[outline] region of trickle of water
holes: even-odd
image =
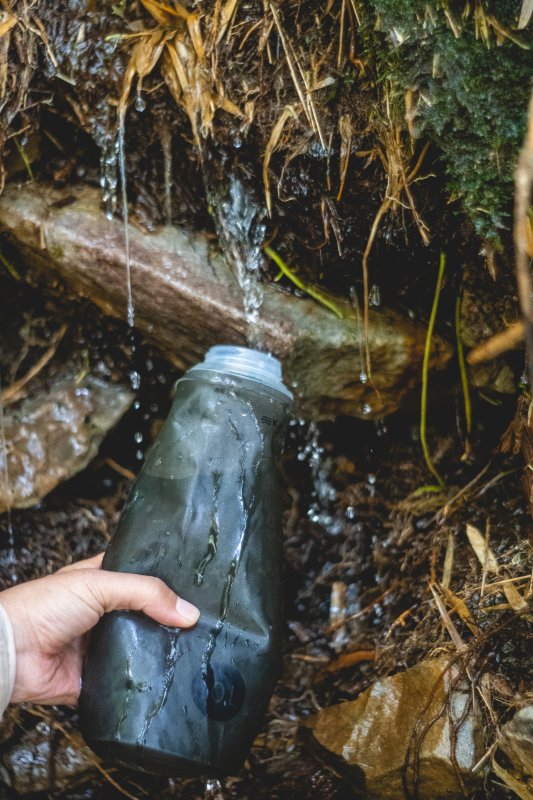
[[[7,523],[8,545],[8,552],[6,562],[6,566],[12,569],[11,579],[14,584],[19,580],[16,571],[15,536],[12,521],[11,493],[9,475],[8,452],[4,423],[4,408],[2,398],[2,382],[0,378],[0,443],[3,465],[2,476],[4,487],[4,492],[7,502]]]
[[[204,794],[204,800],[225,800],[221,783],[218,779],[209,779],[205,781]]]
[[[107,133],[101,133],[97,138],[101,153],[100,158],[100,185],[102,193],[102,199],[107,219],[111,220],[116,212],[118,201],[117,193],[118,189],[118,184],[117,169],[118,165],[117,158],[117,140],[115,135]]]
[[[127,197],[126,163],[125,160],[125,111],[120,110],[118,117],[117,143],[118,159],[118,163],[121,188],[121,201],[124,229],[124,236],[126,267],[127,299],[127,322],[130,327],[134,327],[134,307],[132,291],[131,274],[130,246],[129,239],[129,217]]]
[[[224,255],[230,266],[234,271],[243,296],[244,317],[247,328],[247,339],[250,346],[260,348],[262,344],[259,323],[259,314],[263,299],[263,291],[260,279],[260,272],[263,258],[261,249],[266,230],[265,220],[266,210],[251,195],[244,185],[236,176],[232,175],[229,180],[229,186],[227,191],[208,192],[219,239]]]

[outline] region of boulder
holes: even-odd
[[[134,395],[130,390],[87,376],[80,383],[73,377],[62,377],[46,391],[42,390],[25,400],[4,410],[3,431],[6,448],[0,447],[0,513],[12,508],[26,508],[37,503],[58,485],[84,469],[95,456],[106,433],[115,426],[132,402]]]
[[[306,723],[316,743],[335,758],[336,764],[351,771],[355,787],[364,797],[382,800],[402,800],[407,796],[417,796],[426,800],[437,800],[463,797],[464,791],[475,787],[483,777],[471,771],[484,753],[480,721],[476,713],[468,707],[471,697],[468,687],[459,677],[455,666],[448,670],[446,659],[436,659],[421,663],[405,671],[376,682],[355,700],[324,709]]]

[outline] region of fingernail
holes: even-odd
[[[178,597],[176,604],[176,609],[179,614],[188,622],[192,624],[196,622],[200,616],[200,612],[198,608],[192,604],[180,597]]]

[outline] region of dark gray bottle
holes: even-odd
[[[219,777],[239,771],[257,732],[281,669],[281,544],[277,468],[291,395],[282,382],[280,363],[270,355],[242,347],[220,346],[209,349],[204,362],[192,368],[178,383],[172,410],[133,488],[103,562],[105,569],[159,576],[181,596],[200,607],[201,619],[193,629],[171,629],[135,612],[114,612],[105,616],[92,633],[84,668],[80,704],[81,729],[87,742],[101,757],[161,775],[195,775]]]

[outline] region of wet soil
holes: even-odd
[[[498,406],[480,396],[474,397],[473,456],[462,461],[461,395],[431,396],[429,438],[436,463],[448,483],[444,495],[415,493],[429,482],[419,443],[416,408],[376,424],[341,418],[334,424],[312,425],[295,419],[290,426],[283,465],[286,504],[285,529],[285,669],[258,738],[241,774],[226,781],[227,798],[348,798],[352,796],[349,780],[336,774],[322,755],[309,749],[298,723],[320,708],[357,695],[375,679],[411,665],[431,653],[454,652],[427,585],[441,578],[448,541],[456,542],[449,589],[467,603],[479,629],[475,636],[462,618],[454,616],[457,632],[474,651],[475,674],[491,675],[493,720],[506,721],[532,684],[531,634],[527,621],[515,615],[498,587],[481,589],[481,569],[464,533],[467,522],[484,532],[490,527],[490,545],[508,577],[531,574],[532,519],[520,481],[523,465],[520,457],[499,452],[499,442],[514,413],[516,398],[500,398]],[[85,471],[53,492],[37,508],[12,512],[18,580],[27,580],[50,572],[67,563],[99,552],[108,542],[132,481],[123,475],[136,472],[171,403],[171,388],[178,375],[149,346],[133,340],[127,327],[99,316],[88,303],[60,294],[51,298],[4,275],[0,276],[2,382],[5,386],[34,363],[46,338],[63,319],[68,321],[72,335],[60,346],[52,364],[70,361],[77,369],[91,367],[112,380],[128,382],[132,371],[140,374],[138,402],[104,443],[98,458]],[[66,785],[59,783],[51,762],[48,790],[28,795],[38,800],[118,799],[123,796],[109,778],[134,797],[202,798],[202,783],[193,779],[169,781],[113,768],[107,777],[95,769]],[[47,736],[77,735],[76,710],[26,708],[7,715],[2,727],[3,749],[11,748],[45,716]],[[5,515],[1,520],[0,587],[10,583]],[[342,584],[345,604],[336,628],[331,617],[332,588]],[[505,797],[504,789],[489,778],[481,797]],[[366,659],[350,665],[349,652],[370,652]],[[19,796],[3,784],[0,796],[9,799]],[[460,492],[484,470],[469,492]],[[50,379],[45,370],[34,381]],[[487,717],[489,736],[495,724]]]

